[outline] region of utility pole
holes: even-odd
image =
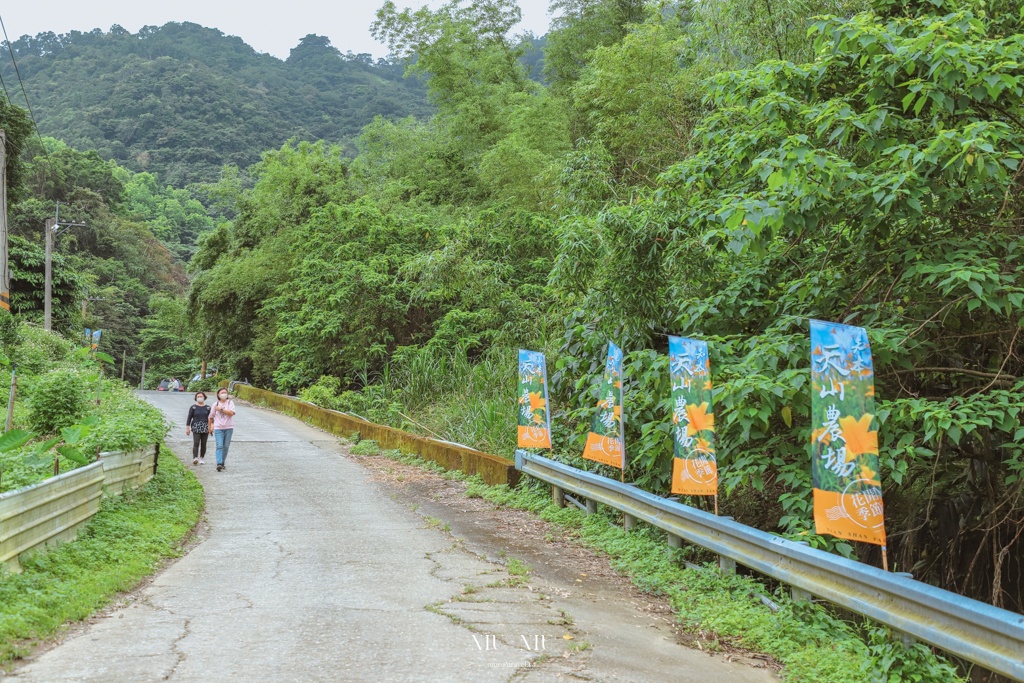
[[[55,238],[60,234],[70,228],[85,226],[85,223],[67,223],[61,224],[59,220],[59,201],[56,205],[55,218],[46,220],[45,227],[45,240],[46,244],[45,257],[45,282],[44,305],[44,329],[49,332],[52,328],[52,255]],[[85,315],[85,305],[83,301],[83,319]]]
[[[10,311],[10,273],[8,253],[7,195],[6,142],[6,135],[4,130],[0,129],[0,308]]]
[[[56,230],[56,219],[47,219],[45,223],[45,266],[44,325],[44,330],[48,332],[52,330],[52,255],[54,239],[54,233]]]
[[[88,303],[92,301],[104,301],[106,297],[92,297],[88,296],[88,290],[86,290],[85,296],[82,301],[82,306],[81,313],[83,320],[86,316]]]

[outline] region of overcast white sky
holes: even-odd
[[[384,56],[385,49],[370,36],[369,27],[382,0],[355,1],[350,0],[288,0],[277,2],[258,0],[33,0],[25,2],[0,2],[0,14],[11,39],[47,31],[65,33],[71,30],[87,31],[96,28],[107,30],[115,23],[134,33],[144,25],[161,25],[170,21],[188,21],[219,29],[226,34],[238,36],[258,51],[269,53],[284,59],[303,36],[312,33],[329,37],[333,45],[340,50]],[[520,0],[523,16],[522,30],[530,30],[539,35],[546,33],[549,19],[547,13],[548,0]],[[395,0],[399,7],[442,4],[439,0]]]

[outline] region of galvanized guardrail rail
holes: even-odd
[[[625,513],[628,527],[633,518],[645,521],[668,532],[669,545],[679,546],[679,538],[717,553],[723,570],[739,564],[793,586],[795,598],[802,590],[1004,676],[1024,681],[1024,615],[1005,610],[893,573],[812,548],[664,498],[632,486],[520,450],[514,455],[517,470],[551,484],[556,502],[562,502],[567,491],[586,498],[589,511],[599,502]]]
[[[139,487],[149,481],[156,473],[159,451],[158,444],[134,451],[102,453],[97,461],[24,488],[0,494],[0,564],[13,571],[20,571],[19,557],[25,553],[49,545],[74,539],[79,531],[99,510],[101,498]]]

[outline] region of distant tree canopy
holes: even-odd
[[[244,168],[258,161],[263,150],[276,148],[290,138],[347,142],[377,115],[394,118],[430,115],[424,85],[414,79],[404,79],[401,65],[363,55],[342,54],[324,37],[311,34],[302,39],[286,61],[256,51],[238,38],[191,23],[169,23],[160,27],[148,26],[133,34],[116,25],[109,30],[23,36],[11,44],[42,134],[59,137],[75,148],[92,150],[130,170],[156,172],[163,182],[179,187],[191,182],[216,181],[222,165],[231,164]],[[18,81],[9,60],[4,60],[0,73],[8,83]]]

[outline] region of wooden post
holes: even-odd
[[[5,431],[10,431],[13,426],[13,413],[16,394],[16,366],[12,364],[11,373],[11,381],[8,406],[5,427]]]
[[[121,380],[123,383],[125,376],[126,351],[124,349],[122,359]]]
[[[145,372],[146,366],[146,361],[144,358],[142,362],[142,367],[140,381],[140,387],[139,385],[140,390],[144,389]]]

